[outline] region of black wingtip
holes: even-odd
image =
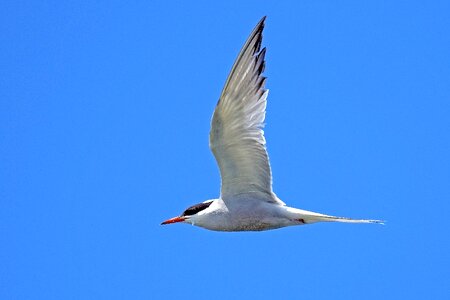
[[[257,40],[254,47],[254,53],[256,53],[260,51],[262,42],[262,33],[264,29],[266,16],[264,16],[258,23],[254,28],[252,36],[257,38]]]
[[[260,23],[264,23],[267,17],[266,15],[264,16],[263,16],[259,22]]]
[[[255,31],[259,32],[263,31],[265,25],[265,21],[267,17],[268,16],[263,16],[260,20],[256,26],[257,30]]]

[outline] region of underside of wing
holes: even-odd
[[[272,182],[270,165],[263,131],[268,91],[264,87],[266,78],[262,76],[265,65],[265,48],[261,49],[262,33],[264,26],[265,16],[257,25],[247,40],[232,68],[214,112],[211,125],[210,138],[210,147],[219,165],[222,180],[221,197],[225,200],[241,194],[252,193],[264,194],[275,202],[281,202],[272,194]]]

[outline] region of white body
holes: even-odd
[[[266,196],[257,194],[244,194],[230,202],[237,203],[240,205],[228,205],[221,199],[207,200],[213,202],[209,207],[184,221],[188,223],[211,230],[220,231],[258,231],[267,230],[296,225],[304,225],[319,222],[335,222],[358,223],[381,223],[377,220],[359,220],[325,215],[313,212],[290,207],[263,200]]]

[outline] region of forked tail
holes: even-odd
[[[325,215],[315,217],[320,221],[331,222],[335,222],[354,223],[375,223],[384,225],[385,221],[380,220],[364,219],[355,219],[344,217],[340,217]]]
[[[304,210],[288,207],[287,206],[288,211],[292,214],[292,216],[298,219],[307,224],[319,222],[332,222],[355,223],[375,223],[384,225],[385,221],[380,220],[364,219],[355,219],[344,217],[331,216]]]

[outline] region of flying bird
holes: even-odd
[[[272,177],[263,129],[266,110],[268,91],[265,87],[266,78],[262,74],[265,67],[265,58],[266,48],[261,48],[263,27],[266,17],[262,17],[246,41],[237,58],[226,81],[212,118],[209,139],[209,144],[219,166],[221,177],[221,189],[220,198],[205,201],[187,208],[181,215],[164,221],[161,225],[182,222],[217,231],[258,231],[274,229],[289,226],[310,224],[318,222],[373,223],[383,223],[378,220],[356,219],[332,216],[290,207],[278,198],[272,189]]]

